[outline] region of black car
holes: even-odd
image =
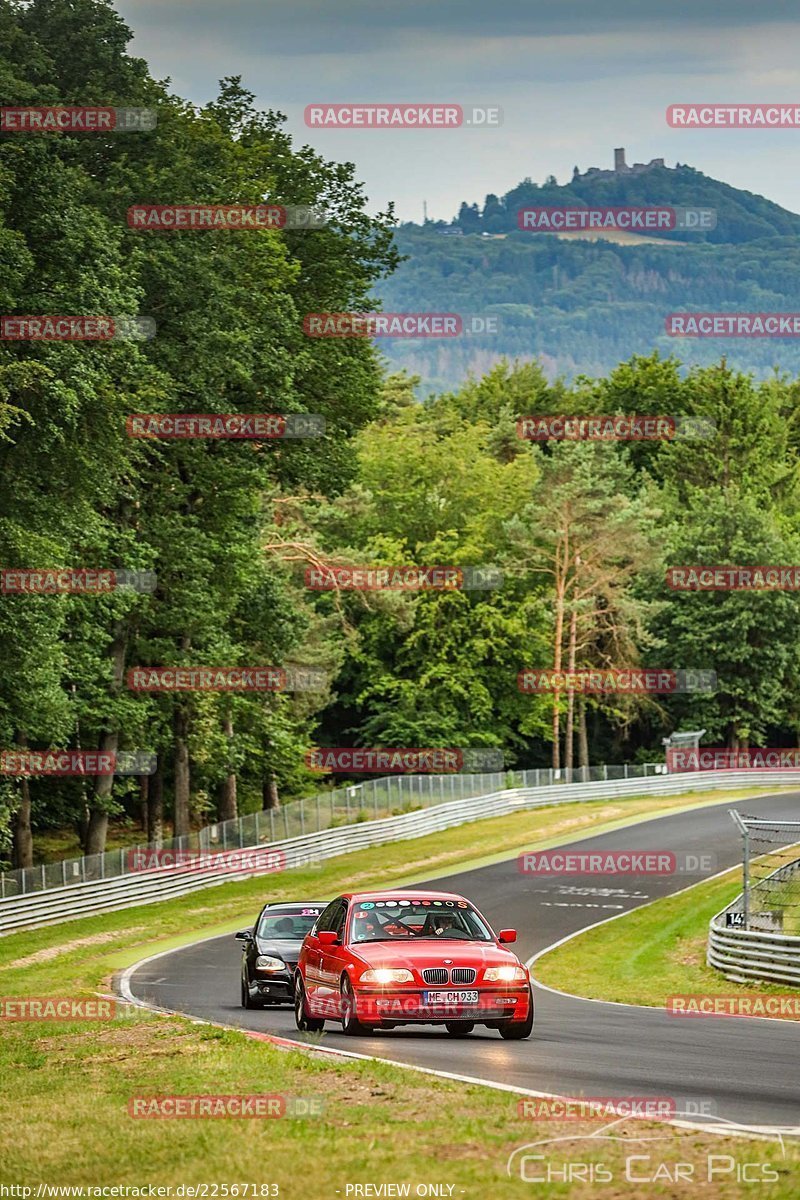
[[[293,1004],[294,996],[293,981],[302,942],[327,904],[325,902],[267,903],[261,911],[254,927],[236,933],[235,937],[243,943],[241,974],[241,1006],[249,1009],[278,1004]]]

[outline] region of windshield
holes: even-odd
[[[312,928],[324,908],[320,906],[312,907],[299,907],[295,909],[284,909],[272,912],[268,910],[263,913],[260,919],[257,932],[258,937],[264,939],[271,939],[302,940]]]
[[[439,940],[454,939],[468,941],[493,941],[492,931],[466,901],[446,901],[426,899],[361,901],[355,905],[351,925],[351,938],[352,942],[422,939]]]

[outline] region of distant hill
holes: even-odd
[[[684,310],[745,311],[800,311],[800,217],[760,196],[731,187],[683,164],[673,168],[658,165],[630,171],[589,171],[561,187],[552,178],[540,186],[527,179],[502,197],[488,194],[482,207],[464,203],[454,221],[400,225],[396,235],[398,250],[409,257],[379,291],[384,310],[494,313],[501,323],[498,333],[450,340],[380,341],[391,364],[422,375],[424,390],[455,386],[468,372],[483,373],[501,357],[538,358],[549,375],[601,374],[635,353],[674,353],[687,364],[715,362],[724,354],[732,365],[764,377],[776,366],[800,376],[800,339],[676,339],[666,336],[664,322],[668,312]],[[520,207],[557,205],[698,207],[716,209],[717,227],[702,233],[648,231],[647,239],[568,236],[519,230],[516,217]]]
[[[716,244],[738,244],[767,237],[800,234],[800,216],[784,209],[761,196],[734,188],[686,165],[679,164],[674,168],[648,165],[643,170],[607,171],[592,170],[574,176],[571,183],[561,186],[553,180],[539,186],[528,178],[502,197],[487,195],[482,209],[464,202],[450,228],[459,228],[465,233],[506,233],[518,229],[517,212],[527,206],[661,206],[709,208],[717,212],[717,226],[707,232],[689,235],[693,241],[707,241]],[[686,238],[683,232],[655,232],[651,235],[669,241]],[[439,222],[433,227],[448,228],[445,222]]]

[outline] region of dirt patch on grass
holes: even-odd
[[[118,1025],[103,1027],[100,1039],[91,1039],[89,1046],[83,1031],[77,1036],[54,1036],[37,1039],[37,1048],[47,1054],[50,1061],[63,1065],[81,1064],[85,1067],[102,1063],[131,1064],[141,1067],[143,1055],[148,1059],[207,1054],[212,1046],[197,1040],[192,1029],[181,1029],[179,1024],[171,1023],[169,1028],[156,1029],[150,1022],[140,1023],[126,1022]]]
[[[66,942],[40,950],[32,954],[5,964],[1,969],[5,970],[30,966],[49,961],[59,956],[90,945],[100,945],[119,940],[122,935],[118,932],[106,932]],[[140,932],[148,927],[141,926],[125,931],[124,936]]]
[[[691,939],[682,939],[678,945],[672,950],[668,956],[669,961],[681,966],[697,967],[705,965],[706,945],[707,941],[706,936],[702,935]]]
[[[548,826],[547,831],[548,837],[564,830],[590,825],[596,821],[609,820],[625,814],[625,809],[617,806],[611,806],[597,810],[591,814],[586,814],[567,819]]]

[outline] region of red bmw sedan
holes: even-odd
[[[498,1030],[504,1039],[522,1039],[531,1035],[534,1013],[529,971],[505,945],[516,940],[516,930],[502,930],[496,935],[477,909],[460,895],[411,890],[346,893],[329,904],[303,941],[294,982],[296,1024],[300,1031],[321,1031],[326,1020],[340,1020],[344,1034],[360,1034],[404,1024],[442,1024],[453,1037],[467,1035],[479,1024]]]

